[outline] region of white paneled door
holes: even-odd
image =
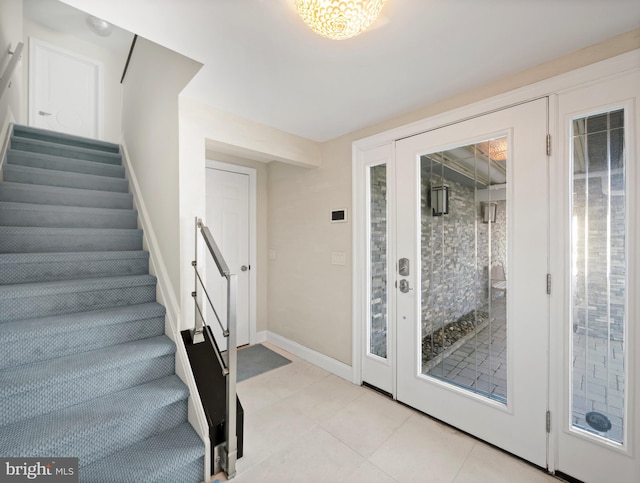
[[[547,127],[547,99],[540,99],[445,127],[396,142],[397,247],[394,277],[397,281],[397,399],[540,466],[547,466],[548,348],[549,322],[546,283],[548,267],[548,193],[546,141]]]
[[[218,169],[206,168],[206,218],[205,223],[209,228],[231,272],[238,275],[237,330],[237,346],[250,344],[250,273],[251,267],[250,250],[250,178],[248,174]],[[226,328],[226,280],[221,278],[211,258],[207,258],[207,272],[206,276],[208,291],[220,320]],[[207,313],[207,322],[213,330],[218,343],[224,345],[222,331],[216,321],[213,312],[209,309]]]
[[[100,138],[100,106],[102,63],[85,58],[32,38],[30,44],[29,101],[29,124],[36,127],[92,138]]]

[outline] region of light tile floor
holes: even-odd
[[[245,410],[245,439],[244,456],[238,462],[235,482],[283,483],[348,482],[354,483],[433,482],[439,483],[488,482],[555,482],[559,481],[542,471],[364,387],[357,386],[269,344],[265,344],[293,361],[287,365],[239,383],[238,392]]]

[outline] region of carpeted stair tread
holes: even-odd
[[[35,389],[56,386],[67,381],[78,379],[88,375],[92,375],[115,368],[135,363],[144,359],[158,357],[169,354],[175,354],[175,344],[165,335],[159,336],[138,341],[133,341],[113,347],[109,347],[96,350],[4,369],[0,371],[0,400],[16,394],[34,391]]]
[[[133,305],[150,302],[155,300],[156,277],[149,275],[136,275],[132,276],[46,282],[4,285],[0,286],[0,322],[80,312],[118,306]]]
[[[142,231],[137,229],[120,229],[114,228],[102,229],[39,227],[14,227],[0,226],[0,253],[52,252],[85,251],[133,251],[142,249]]]
[[[103,208],[50,205],[0,201],[0,225],[7,226],[59,227],[78,228],[137,228],[137,218],[138,214],[136,210],[128,210]]]
[[[125,178],[125,172],[124,166],[84,160],[71,159],[61,156],[57,156],[39,153],[9,149],[6,154],[8,163],[12,165],[25,166],[52,170],[65,171],[111,177],[120,178]]]
[[[203,462],[198,462],[203,458],[204,450],[204,444],[190,424],[185,422],[174,428],[155,435],[83,468],[79,475],[81,480],[86,483],[124,482],[129,481],[139,483],[157,483],[161,482],[172,483],[183,481],[198,481],[202,479],[204,474]],[[166,464],[171,460],[171,465]]]
[[[175,373],[175,344],[166,334],[166,309],[156,301],[157,279],[149,273],[149,253],[143,250],[143,233],[138,224],[119,145],[15,124],[4,162],[0,192],[0,455],[20,457],[78,456],[81,481],[107,483],[133,482],[201,482],[204,475],[204,444],[188,422],[188,389]]]
[[[4,168],[4,173],[3,178],[5,181],[62,187],[126,193],[128,192],[128,180],[119,178],[46,169],[6,164]]]
[[[28,457],[32,456],[71,455],[78,457],[82,467],[159,433],[186,422],[188,389],[175,374],[131,388],[94,399],[66,408],[0,427],[0,454],[8,457],[13,456]]]
[[[0,253],[0,284],[11,284],[79,279],[148,274],[149,252],[140,250],[136,251],[73,252],[17,253]]]
[[[61,144],[81,147],[113,153],[120,153],[119,145],[114,143],[70,134],[22,125],[16,124],[13,129],[13,135],[17,137],[42,140]]]
[[[111,153],[99,150],[88,148],[68,145],[47,141],[16,136],[12,136],[10,144],[10,149],[18,150],[65,157],[73,159],[79,159],[109,164],[120,165],[122,161],[120,153]]]
[[[17,284],[0,286],[0,300],[7,300],[15,298],[20,298],[31,297],[41,295],[59,295],[67,293],[75,293],[79,291],[107,290],[111,288],[128,288],[141,285],[156,285],[156,277],[152,275],[146,274],[133,276],[102,278],[79,280],[75,280],[48,282],[39,282],[27,284]]]
[[[0,369],[81,353],[128,342],[163,335],[165,330],[165,308],[155,301],[143,304],[125,306],[87,312],[5,322],[0,324],[0,347],[3,355],[0,359]]]
[[[111,393],[116,392],[173,374],[175,370],[175,345],[166,335],[130,342],[96,350],[4,369],[0,371],[0,426],[5,425],[67,407]]]
[[[90,190],[84,189],[13,182],[5,181],[0,184],[0,200],[4,201],[73,206],[97,207],[119,209],[133,209],[133,195],[129,193]]]

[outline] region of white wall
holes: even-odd
[[[356,140],[441,113],[566,72],[640,47],[640,28],[610,40],[582,50],[501,80],[421,108],[407,114],[327,142],[322,145],[322,165],[314,170],[306,170],[278,163],[270,163],[268,192],[269,204],[269,248],[277,251],[277,260],[269,262],[269,330],[347,364],[351,364],[351,296],[352,224],[332,225],[328,223],[328,211],[332,208],[351,207],[351,177],[352,143]],[[343,267],[331,265],[331,251],[345,252],[347,265]]]
[[[183,329],[189,328],[193,323],[193,302],[190,294],[193,286],[193,270],[190,264],[193,256],[194,238],[194,219],[204,214],[206,197],[204,172],[207,152],[235,156],[237,161],[240,159],[263,162],[275,159],[297,165],[316,166],[321,157],[318,143],[283,132],[261,124],[249,121],[181,96],[180,101],[180,163],[179,168],[180,190],[180,244],[182,248],[180,265],[182,286],[181,293],[181,304]],[[262,289],[258,288],[258,297],[259,311],[266,308],[267,301],[259,302]],[[264,330],[264,316],[260,315],[257,324],[257,330]],[[259,259],[265,256],[263,245],[262,255],[258,252]],[[257,223],[266,223],[264,218]]]
[[[24,123],[28,123],[28,105],[26,101],[26,93],[28,93],[28,81],[29,49],[28,39],[32,37],[76,54],[99,61],[103,64],[104,108],[103,116],[103,131],[101,139],[119,144],[121,132],[121,109],[122,103],[120,81],[128,52],[121,52],[117,53],[63,32],[53,30],[25,17],[24,22],[24,33],[25,53],[23,59],[23,88],[25,95],[25,101],[22,107],[22,118]]]
[[[166,269],[168,287],[175,299],[179,301],[180,281],[180,266],[179,205],[178,94],[200,68],[201,64],[144,39],[138,38],[123,86],[122,135],[147,213],[147,221],[152,228],[144,234],[154,239],[158,249],[155,260]]]
[[[23,0],[1,0],[0,5],[0,76],[3,76],[11,57],[9,50],[13,51],[18,43],[23,40]],[[23,122],[21,117],[22,109],[22,70],[19,63],[11,81],[11,87],[4,93],[0,99],[0,149],[4,142],[9,122]],[[24,53],[22,63],[25,64]]]

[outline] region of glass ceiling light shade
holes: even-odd
[[[478,145],[481,151],[485,153],[491,160],[496,161],[505,161],[507,156],[507,141],[506,137],[503,137],[483,142]]]
[[[381,11],[386,0],[295,0],[295,6],[298,13],[307,25],[318,34],[333,40],[343,40],[358,35],[370,26],[375,20]]]

